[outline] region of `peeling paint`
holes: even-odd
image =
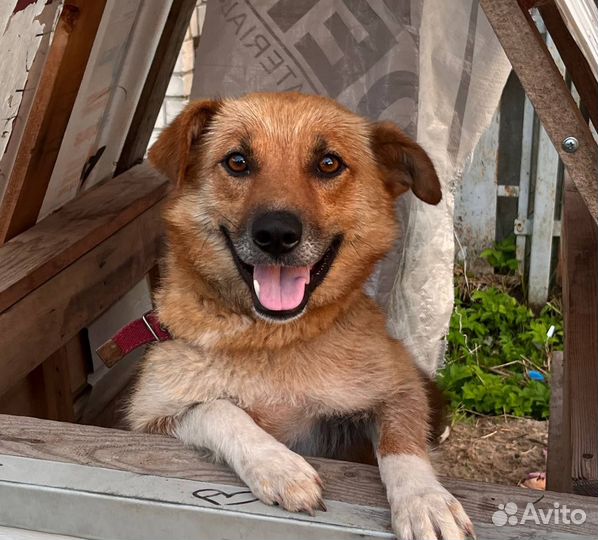
[[[12,128],[12,122],[17,116],[22,97],[22,91],[26,85],[29,69],[37,51],[41,40],[40,35],[44,29],[37,19],[46,5],[46,0],[39,0],[19,9],[13,15],[13,9],[17,9],[20,3],[8,2],[0,10],[0,27],[5,26],[0,39],[0,49],[2,53],[0,57],[0,97],[0,121],[3,130],[8,131],[8,135],[0,138],[0,156],[4,153]]]
[[[2,197],[11,171],[22,134],[33,100],[50,41],[50,34],[63,1],[57,0],[50,2],[39,0],[25,4],[14,1],[0,0],[0,7],[0,77],[0,200]]]

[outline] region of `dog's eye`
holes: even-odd
[[[344,170],[345,166],[341,159],[336,156],[331,154],[327,154],[318,161],[317,166],[318,173],[322,176],[327,177],[333,177],[339,174]]]
[[[224,159],[222,163],[224,167],[230,174],[235,175],[245,175],[249,173],[249,167],[248,162],[246,157],[240,153],[236,152],[229,155]]]

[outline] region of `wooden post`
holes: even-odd
[[[564,394],[564,410],[569,412],[565,419],[563,435],[570,433],[570,441],[563,441],[563,445],[568,443],[571,448],[570,462],[562,461],[548,469],[560,467],[572,476],[574,492],[597,495],[598,485],[598,300],[596,277],[598,273],[598,237],[595,223],[571,179],[566,177],[563,214],[562,247],[563,296],[565,320],[565,340],[564,379],[568,383]],[[565,485],[562,480],[556,479],[557,485]],[[556,454],[555,459],[561,459]]]

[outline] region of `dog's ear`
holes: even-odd
[[[409,189],[421,200],[430,204],[438,204],[442,197],[441,186],[432,161],[423,149],[403,133],[397,126],[390,122],[379,122],[372,125],[371,136],[372,148],[379,166],[384,174],[386,187],[393,196],[397,197]]]
[[[153,166],[172,180],[175,184],[180,186],[185,180],[191,149],[196,147],[208,127],[210,122],[221,106],[221,102],[214,100],[192,102],[177,117],[161,134],[155,144],[151,147],[148,157]]]

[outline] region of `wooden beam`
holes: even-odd
[[[35,224],[52,172],[88,60],[97,30],[101,20],[106,0],[68,0],[63,8],[28,119],[22,139],[0,208],[0,245]]]
[[[203,462],[196,451],[171,438],[95,427],[44,421],[35,419],[0,415],[0,454],[5,454],[70,463],[75,463],[167,477],[180,478],[229,485],[243,485],[229,467]],[[595,499],[578,496],[535,491],[511,486],[502,486],[444,478],[443,483],[461,502],[476,526],[479,537],[496,539],[501,538],[547,538],[595,536],[598,525],[598,515]],[[324,495],[326,499],[367,506],[388,508],[387,498],[379,477],[378,467],[318,458],[307,459],[317,469],[324,482]],[[533,503],[537,511],[553,509],[556,502],[584,510],[588,516],[584,524],[578,525],[551,522],[544,526],[535,524],[530,520],[516,527],[495,527],[491,517],[501,503],[514,502],[522,513],[528,503]]]
[[[598,126],[598,83],[594,77],[590,66],[584,55],[570,33],[556,5],[552,1],[538,7],[547,30],[550,34],[571,78],[579,94],[582,103],[586,108],[594,126]]]
[[[138,282],[157,261],[159,253],[161,224],[159,205],[155,205],[129,224],[5,311],[0,314],[0,327],[4,329],[0,334],[0,395],[71,339],[83,328],[94,320]]]
[[[161,200],[167,192],[169,186],[167,180],[146,163],[137,167],[86,192],[40,222],[36,226],[0,247],[0,312],[5,310],[33,290],[51,278]]]
[[[190,21],[193,10],[196,5],[196,0],[174,0],[169,14],[149,72],[118,163],[115,174],[120,174],[142,160],[146,152],[157,117],[165,96],[168,85]]]
[[[71,339],[83,328],[94,320],[138,282],[155,265],[159,255],[161,226],[159,202],[153,206],[24,297],[0,314],[0,352],[0,395]],[[32,249],[33,245],[23,244],[22,249]],[[74,222],[70,225],[75,228],[78,223]],[[93,207],[88,210],[93,216]],[[85,214],[80,219],[84,224]]]
[[[161,200],[167,192],[168,182],[147,164],[143,164],[86,192],[0,248],[0,312],[4,311],[41,285],[45,283]],[[48,367],[39,366],[40,372],[49,376],[46,389],[37,373],[31,375],[31,380],[20,383],[20,390],[12,396],[27,410],[36,411],[36,416],[67,420],[71,396],[57,386],[61,381],[55,375],[68,372],[77,379],[79,388],[84,385],[88,362],[87,353],[76,356],[76,351],[81,351],[79,335],[75,334],[73,340],[65,342],[63,350],[51,351],[60,360],[50,359]],[[7,400],[1,400],[0,410],[15,411]],[[24,405],[25,399],[38,400],[37,404]]]
[[[598,495],[598,411],[596,405],[598,401],[598,292],[596,278],[598,274],[598,236],[595,223],[572,181],[567,177],[564,192],[562,243],[562,270],[564,314],[565,354],[564,367],[568,384],[567,393],[568,401],[565,406],[569,411],[571,461],[561,463],[562,467],[567,468],[573,480],[573,489]]]
[[[552,141],[594,219],[598,221],[598,192],[596,180],[598,173],[598,151],[593,137],[536,27],[532,23],[528,13],[523,11],[517,0],[480,0],[485,13],[505,51],[528,97],[532,103],[545,129]],[[574,137],[580,142],[576,152],[570,154],[564,150],[562,144],[567,137]]]

